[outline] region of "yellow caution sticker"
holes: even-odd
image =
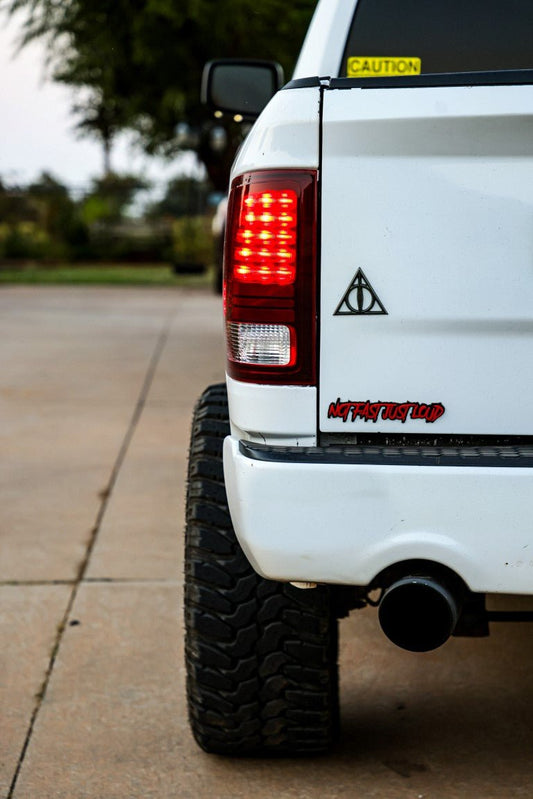
[[[421,59],[416,57],[381,57],[355,56],[348,58],[347,65],[347,77],[351,78],[372,77],[391,77],[417,75],[421,74]]]

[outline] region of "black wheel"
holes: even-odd
[[[185,605],[187,686],[190,723],[197,742],[207,752],[231,755],[281,755],[314,754],[328,749],[336,736],[338,724],[337,623],[328,586],[302,591],[289,585],[263,579],[254,572],[237,541],[229,516],[222,467],[222,441],[229,432],[226,388],[216,384],[205,391],[195,408],[190,447],[186,518]]]

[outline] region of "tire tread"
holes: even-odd
[[[190,724],[197,742],[207,752],[231,755],[286,755],[315,754],[327,750],[335,739],[338,725],[337,624],[328,587],[320,587],[310,591],[301,591],[289,585],[266,580],[255,573],[244,555],[233,530],[225,491],[222,464],[222,444],[229,431],[226,385],[218,384],[207,388],[197,403],[194,413],[190,445],[186,511],[185,602],[187,689]]]

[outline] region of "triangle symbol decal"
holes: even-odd
[[[340,302],[334,314],[335,315],[389,315],[378,296],[362,270],[358,269]]]

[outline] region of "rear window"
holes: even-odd
[[[340,73],[340,77],[389,77],[433,73],[445,73],[529,69],[533,69],[533,0],[404,0],[359,0],[350,31]]]

